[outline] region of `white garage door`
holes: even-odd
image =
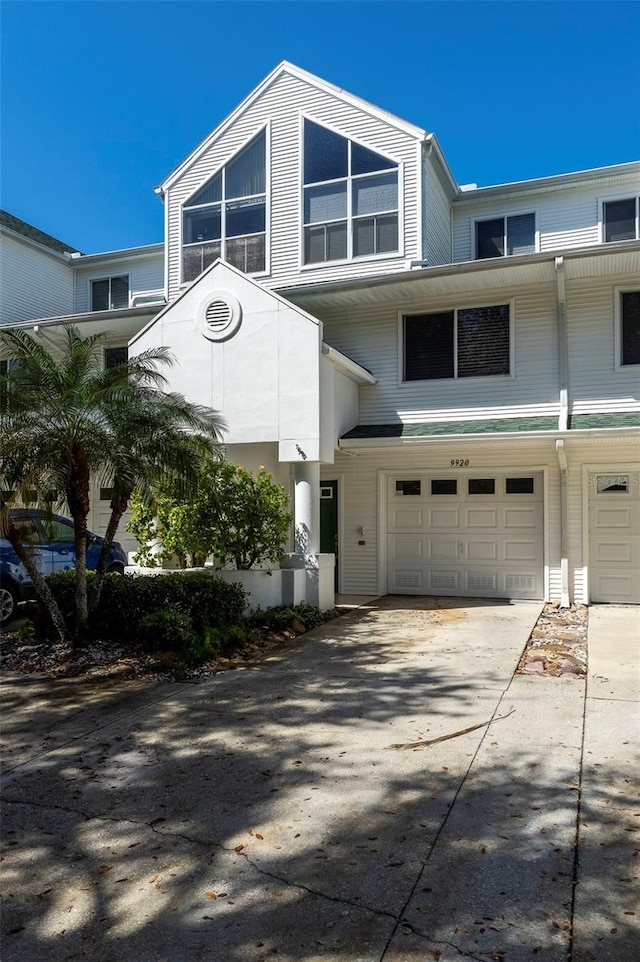
[[[589,513],[590,568],[590,598],[591,602],[640,603],[640,472],[625,472],[618,474],[594,474],[589,477],[590,504]]]
[[[390,593],[541,599],[543,595],[543,486],[541,473],[487,473],[481,475],[450,477],[415,474],[406,474],[389,479],[388,512],[388,584]]]

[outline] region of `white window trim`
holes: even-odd
[[[538,208],[525,208],[499,212],[478,216],[472,217],[471,225],[472,229],[471,244],[472,260],[478,260],[477,245],[477,225],[486,221],[495,220],[502,218],[505,223],[505,231],[507,218],[533,214],[535,222],[534,233],[534,253],[540,253],[541,236],[541,232],[539,228],[539,212]],[[495,258],[484,258],[481,260],[492,260],[496,261],[502,258],[512,257],[527,256],[528,255],[508,254],[506,253]],[[505,249],[507,239],[506,234],[504,234],[505,244]]]
[[[631,241],[640,239],[640,196],[632,190],[624,193],[599,198],[598,207],[599,214],[598,231],[599,242],[602,244],[613,243],[605,241],[605,228],[604,209],[606,204],[610,203],[614,203],[626,200],[635,200],[635,238],[628,240]],[[616,243],[625,243],[620,241]]]
[[[265,137],[265,269],[246,276],[257,278],[269,277],[271,273],[271,132],[271,121],[258,128],[220,164],[212,172],[208,172],[198,187],[190,189],[189,194],[179,202],[178,229],[179,289],[184,290],[196,281],[201,275],[191,281],[185,281],[183,274],[183,251],[185,246],[192,246],[183,244],[184,230],[184,220],[185,208],[189,210],[207,207],[212,205],[198,205],[194,207],[188,207],[189,198],[198,193],[208,181],[212,180],[219,172],[255,139],[264,131]],[[262,232],[258,234],[240,236],[260,236]],[[220,201],[223,208],[226,201]],[[222,212],[221,224],[224,216]],[[250,195],[256,197],[263,195]],[[237,198],[242,200],[247,198]]]
[[[622,294],[640,292],[640,284],[632,286],[622,286],[614,288],[614,303],[613,307],[614,325],[614,369],[616,373],[634,372],[634,378],[637,377],[637,372],[640,364],[622,364],[622,323],[623,319],[622,314]]]
[[[303,271],[316,270],[374,261],[404,258],[404,162],[391,154],[385,149],[365,142],[358,137],[348,134],[322,119],[301,111],[299,115],[298,127],[299,159],[299,207],[298,214],[299,236],[299,255],[298,270]],[[352,199],[350,186],[354,179],[350,174],[346,177],[319,183],[331,183],[347,180],[347,218],[338,218],[335,222],[347,221],[347,258],[305,264],[304,258],[305,241],[304,206],[304,126],[305,120],[325,128],[333,133],[366,149],[380,154],[396,165],[396,168],[388,168],[387,172],[397,168],[398,180],[398,247],[396,251],[354,256],[352,252],[353,241],[352,236],[353,232],[352,227],[354,219],[352,212]],[[356,179],[386,173],[382,171],[361,175],[356,175]]]
[[[88,288],[87,301],[88,309],[88,313],[97,313],[104,314],[113,310],[121,310],[125,308],[108,308],[102,311],[93,311],[93,297],[92,286],[94,282],[109,280],[113,278],[127,278],[128,289],[127,302],[127,308],[131,306],[131,298],[132,292],[131,279],[131,275],[129,271],[113,272],[107,274],[103,274],[87,278]]]
[[[498,300],[482,302],[458,303],[454,306],[449,305],[431,306],[425,311],[415,310],[398,312],[398,380],[397,385],[399,389],[406,390],[418,386],[425,387],[431,384],[456,383],[464,382],[503,383],[507,380],[515,380],[515,298],[499,301],[509,306],[509,374],[474,375],[469,377],[459,377],[457,370],[458,351],[457,336],[457,319],[458,311],[462,310],[498,306]],[[404,337],[404,318],[426,314],[435,314],[453,311],[454,317],[454,331],[453,342],[454,364],[454,375],[450,377],[408,380],[404,380],[404,362],[405,358]]]

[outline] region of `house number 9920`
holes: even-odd
[[[469,459],[451,459],[450,463],[452,467],[466,467],[470,465]]]

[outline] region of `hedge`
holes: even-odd
[[[177,572],[159,575],[107,575],[102,589],[98,611],[90,618],[89,637],[138,643],[143,633],[141,623],[147,616],[163,611],[187,615],[195,632],[200,634],[210,627],[237,625],[244,624],[243,612],[246,602],[246,593],[239,584],[228,584],[205,572]],[[73,571],[62,571],[48,576],[47,581],[59,605],[67,625],[71,628],[74,623],[75,595],[75,576]],[[90,592],[93,574],[89,571],[88,576]]]

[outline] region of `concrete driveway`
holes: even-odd
[[[99,962],[264,962],[430,962],[434,960],[629,962],[637,958],[637,866],[639,821],[632,753],[639,706],[621,659],[588,680],[513,675],[540,604],[387,598],[303,636],[269,660],[195,684],[92,684],[11,676],[3,680],[5,767],[3,790],[3,957],[14,962],[89,959]],[[600,627],[601,669],[612,641],[605,608]],[[633,621],[618,623],[634,660]],[[417,742],[413,749],[392,746]]]

